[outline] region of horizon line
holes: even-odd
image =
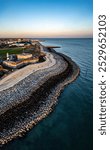
[[[94,37],[38,37],[40,38],[36,37],[0,37],[0,39],[50,39],[50,38],[54,39],[58,39],[62,38],[63,39],[68,39],[66,38],[71,39],[82,39],[80,38],[85,39],[92,38]]]

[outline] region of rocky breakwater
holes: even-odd
[[[79,74],[79,68],[76,63],[66,56],[62,54],[57,53],[54,51],[52,51],[47,53],[48,57],[46,61],[46,62],[41,63],[39,67],[37,66],[38,64],[25,67],[18,71],[21,71],[20,77],[13,78],[13,74],[19,76],[19,72],[11,74],[7,79],[4,79],[4,82],[0,83],[0,144],[4,144],[13,139],[21,136],[27,131],[30,129],[42,119],[46,117],[53,109],[56,104],[61,91],[64,87],[66,85],[71,82],[75,80]],[[26,74],[26,69],[28,70]]]

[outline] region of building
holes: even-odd
[[[20,60],[32,58],[32,54],[28,53],[23,53],[21,54],[17,54],[17,59]]]
[[[16,42],[16,44],[15,45],[19,47],[24,47],[25,45],[25,43],[23,42]]]
[[[13,69],[18,69],[29,64],[31,64],[39,62],[39,58],[37,57],[33,58],[25,59],[21,60],[13,61],[8,60],[10,61],[5,60],[7,61],[3,61],[3,65]]]
[[[10,55],[7,53],[6,55],[7,61],[16,61],[17,59],[17,55],[16,54],[12,54]]]

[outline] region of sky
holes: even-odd
[[[85,38],[92,37],[93,27],[93,13],[92,6],[93,8],[92,0],[0,0],[0,38],[9,38],[13,37],[24,38]]]

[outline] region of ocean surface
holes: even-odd
[[[92,141],[93,135],[93,114],[92,116],[93,110],[93,70],[92,66],[93,56],[93,40],[91,39],[43,39],[46,41],[42,44],[49,45],[60,46],[62,47],[55,50],[62,53],[63,53],[69,56],[70,57],[79,65],[80,69],[80,75],[75,82],[72,83],[67,86],[61,94],[57,105],[54,110],[48,117],[43,120],[26,134],[23,138],[19,138],[6,145],[3,150],[92,150],[93,148],[93,139]]]

